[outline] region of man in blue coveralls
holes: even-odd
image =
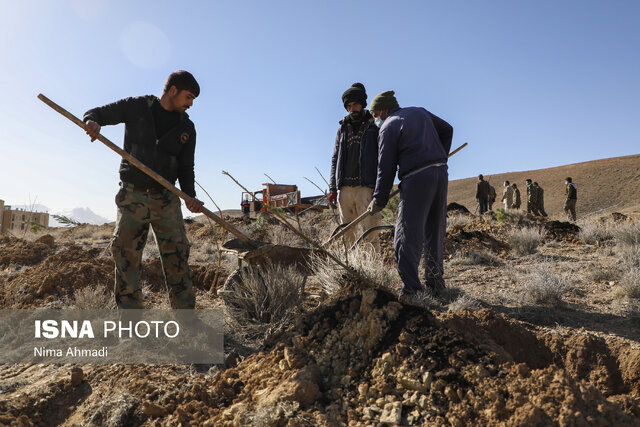
[[[373,100],[370,109],[379,128],[379,160],[376,185],[368,211],[373,214],[383,209],[387,203],[397,169],[400,182],[400,200],[394,240],[395,255],[398,269],[403,285],[400,296],[401,303],[409,300],[424,289],[419,279],[418,270],[421,254],[424,250],[426,288],[433,294],[438,294],[445,289],[443,274],[443,255],[446,230],[446,209],[448,178],[447,161],[453,137],[453,128],[448,123],[421,107],[410,107],[400,108],[392,90],[378,94]]]

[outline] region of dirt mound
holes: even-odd
[[[599,222],[603,225],[605,225],[609,223],[613,223],[615,224],[629,221],[629,222],[633,220],[628,216],[618,212],[613,212],[607,216],[603,216],[599,218]]]
[[[572,242],[576,240],[577,236],[580,231],[580,227],[572,223],[553,220],[544,223],[544,227],[546,231],[546,237],[554,240],[561,241],[567,241]]]
[[[475,230],[466,232],[465,227],[457,225],[452,228],[447,234],[445,241],[445,255],[453,254],[460,251],[465,252],[472,250],[485,251],[490,251],[496,253],[500,253],[508,251],[510,245],[493,237],[489,231]]]
[[[40,262],[54,251],[51,245],[41,242],[29,242],[25,240],[5,236],[0,238],[0,268],[9,266],[10,264],[25,265],[33,265]]]
[[[369,423],[456,425],[505,423],[509,425],[565,423],[607,425],[636,425],[637,421],[628,412],[638,411],[638,403],[622,395],[608,401],[606,395],[625,391],[628,387],[622,375],[611,375],[612,381],[598,381],[588,371],[588,367],[610,369],[611,363],[590,356],[591,343],[575,338],[562,348],[551,348],[524,324],[500,318],[486,310],[478,314],[451,315],[442,321],[419,309],[400,305],[391,295],[381,291],[365,290],[362,295],[344,297],[299,319],[296,325],[278,337],[262,352],[249,357],[235,368],[224,371],[204,389],[190,391],[186,402],[178,398],[157,399],[146,406],[155,405],[164,423],[188,422],[211,425],[286,425],[287,420],[296,419],[299,423],[329,425],[362,421]],[[482,332],[482,337],[468,337],[476,332]],[[572,350],[564,356],[559,351]],[[604,386],[607,392],[598,389]]]
[[[101,251],[97,249],[85,250],[78,246],[70,246],[55,254],[50,256],[37,265],[22,272],[10,278],[0,290],[0,307],[7,308],[26,308],[44,306],[49,302],[73,295],[74,290],[81,289],[88,286],[105,286],[112,281],[113,269],[113,261],[109,258],[101,258],[97,257]]]
[[[449,212],[470,213],[470,211],[463,205],[454,202],[447,204],[447,212]]]
[[[217,263],[211,263],[211,264],[195,266],[190,266],[191,270],[191,275],[194,287],[212,292],[216,291],[218,285],[222,285],[225,281],[228,275],[226,271],[221,271],[218,277],[217,284],[214,284],[217,270]]]

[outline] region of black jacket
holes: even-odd
[[[179,124],[169,131],[159,140],[156,135],[155,123],[151,108],[154,103],[159,102],[158,98],[152,95],[138,97],[126,98],[107,105],[89,110],[84,115],[84,121],[93,120],[101,126],[125,123],[124,150],[139,160],[173,184],[178,179],[182,190],[191,197],[195,197],[194,181],[194,158],[196,139],[195,126],[186,113],[182,114]],[[142,171],[123,159],[119,171],[121,180],[140,188],[164,188]]]
[[[376,182],[378,162],[378,135],[379,129],[374,123],[373,118],[367,110],[364,117],[365,123],[365,127],[364,134],[361,141],[359,162],[360,168],[360,185],[374,188]],[[344,170],[346,155],[346,141],[348,136],[347,123],[349,116],[339,122],[340,126],[337,133],[331,163],[331,168],[329,184],[331,192],[336,192],[343,184]]]

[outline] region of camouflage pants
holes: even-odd
[[[564,206],[564,211],[567,215],[570,220],[575,222],[576,220],[576,211],[575,209],[577,200],[575,199],[566,199]]]
[[[151,225],[161,256],[161,262],[169,294],[171,306],[180,309],[195,308],[195,298],[188,263],[190,246],[185,231],[179,198],[168,191],[153,193],[134,191],[130,184],[121,184],[121,188],[116,197],[116,204],[118,209],[117,222],[112,243],[112,252],[115,263],[115,297],[119,309],[140,309],[144,307],[140,283],[142,254],[147,240],[149,229]]]

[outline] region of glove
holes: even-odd
[[[337,194],[336,192],[332,192],[328,194],[328,203],[333,206],[335,206],[337,201]]]
[[[375,199],[373,200],[372,200],[367,209],[367,211],[371,214],[369,215],[373,215],[379,212],[384,208],[375,203]]]

